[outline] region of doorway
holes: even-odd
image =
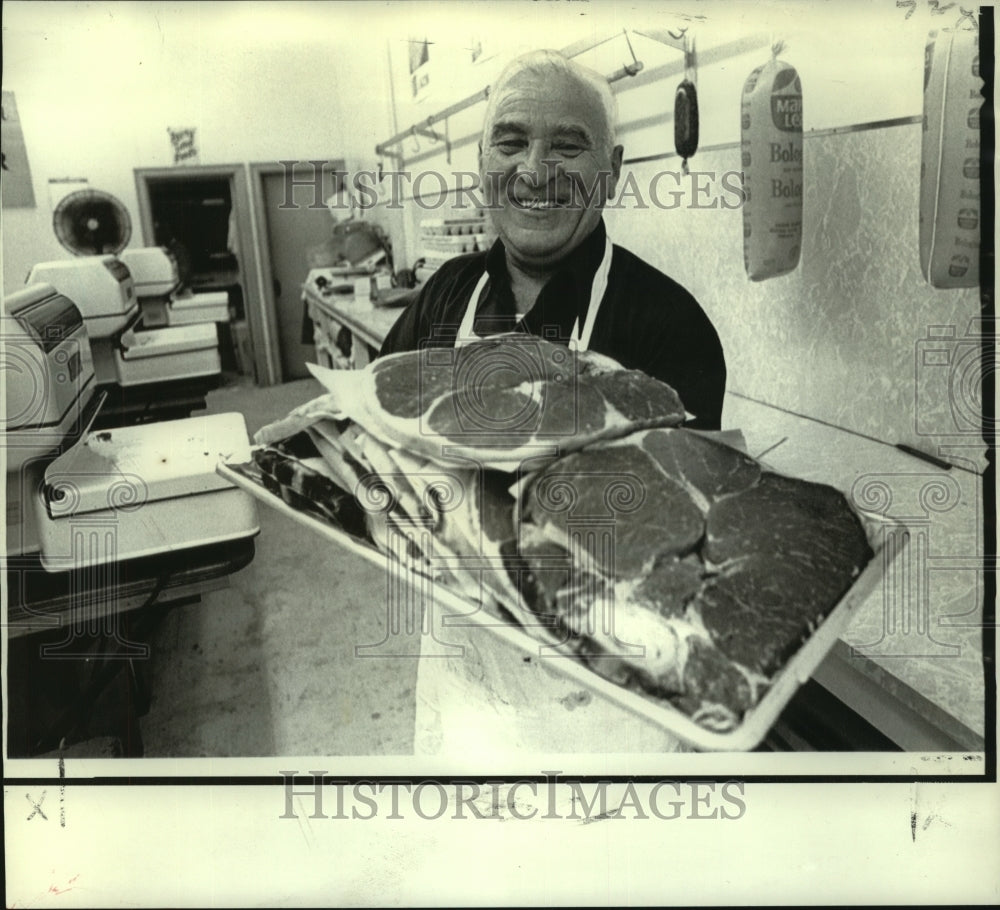
[[[253,195],[255,225],[262,242],[260,248],[263,299],[265,307],[273,316],[276,327],[282,382],[310,376],[306,364],[316,359],[310,323],[305,320],[305,306],[302,299],[302,286],[309,272],[308,251],[330,238],[334,223],[329,210],[322,203],[338,190],[344,171],[344,161],[320,161],[302,160],[293,165],[280,162],[252,163],[250,167],[251,191]]]
[[[269,337],[273,337],[273,327],[268,325],[266,311],[262,308],[254,249],[244,165],[219,165],[135,169],[135,175],[143,238],[145,245],[168,247],[175,255],[184,285],[193,291],[224,291],[228,295],[231,318],[226,344],[241,372],[251,375],[259,385],[269,385],[279,380],[276,359],[269,355]]]

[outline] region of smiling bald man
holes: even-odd
[[[615,101],[605,78],[551,51],[536,51],[516,59],[503,71],[490,93],[479,150],[479,166],[482,188],[498,238],[489,251],[466,254],[448,261],[429,279],[385,339],[380,354],[465,343],[501,332],[525,332],[610,356],[627,368],[640,370],[673,386],[693,418],[687,426],[712,430],[720,427],[726,376],[725,360],[717,333],[696,299],[681,285],[608,238],[602,217],[605,204],[614,197],[622,165],[623,148],[615,142]]]
[[[607,238],[602,216],[605,203],[614,196],[622,165],[623,148],[615,143],[615,103],[606,79],[549,50],[519,57],[506,68],[491,91],[480,146],[480,176],[498,238],[489,251],[460,256],[444,264],[427,282],[385,340],[381,353],[466,344],[500,332],[526,332],[582,350],[591,349],[666,382],[677,391],[692,418],[688,426],[719,429],[726,376],[724,356],[716,331],[696,301],[682,286]],[[417,675],[414,749],[417,754],[449,757],[483,770],[499,768],[511,756],[578,753],[656,753],[681,750],[685,746],[653,723],[592,695],[552,667],[560,660],[530,657],[484,628],[450,625],[434,631],[441,641],[461,648],[460,656],[441,657],[426,650],[426,634]]]

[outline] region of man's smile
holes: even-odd
[[[567,203],[560,201],[541,198],[514,198],[509,201],[516,208],[523,211],[544,212],[561,209],[569,207]]]

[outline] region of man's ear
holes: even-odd
[[[611,155],[611,176],[608,182],[608,188],[607,199],[613,199],[620,176],[623,160],[623,145],[618,145],[613,148]]]

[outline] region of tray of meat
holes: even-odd
[[[705,434],[683,428],[684,407],[670,387],[598,355],[574,352],[540,339],[502,337],[462,348],[391,355],[358,372],[313,370],[329,391],[258,433],[251,463],[218,466],[229,480],[335,543],[434,588],[435,601],[531,653],[574,658],[552,662],[563,673],[701,750],[744,751],[757,746],[799,686],[806,681],[884,575],[882,517],[867,516],[831,486],[781,475],[746,454],[724,434]]]

